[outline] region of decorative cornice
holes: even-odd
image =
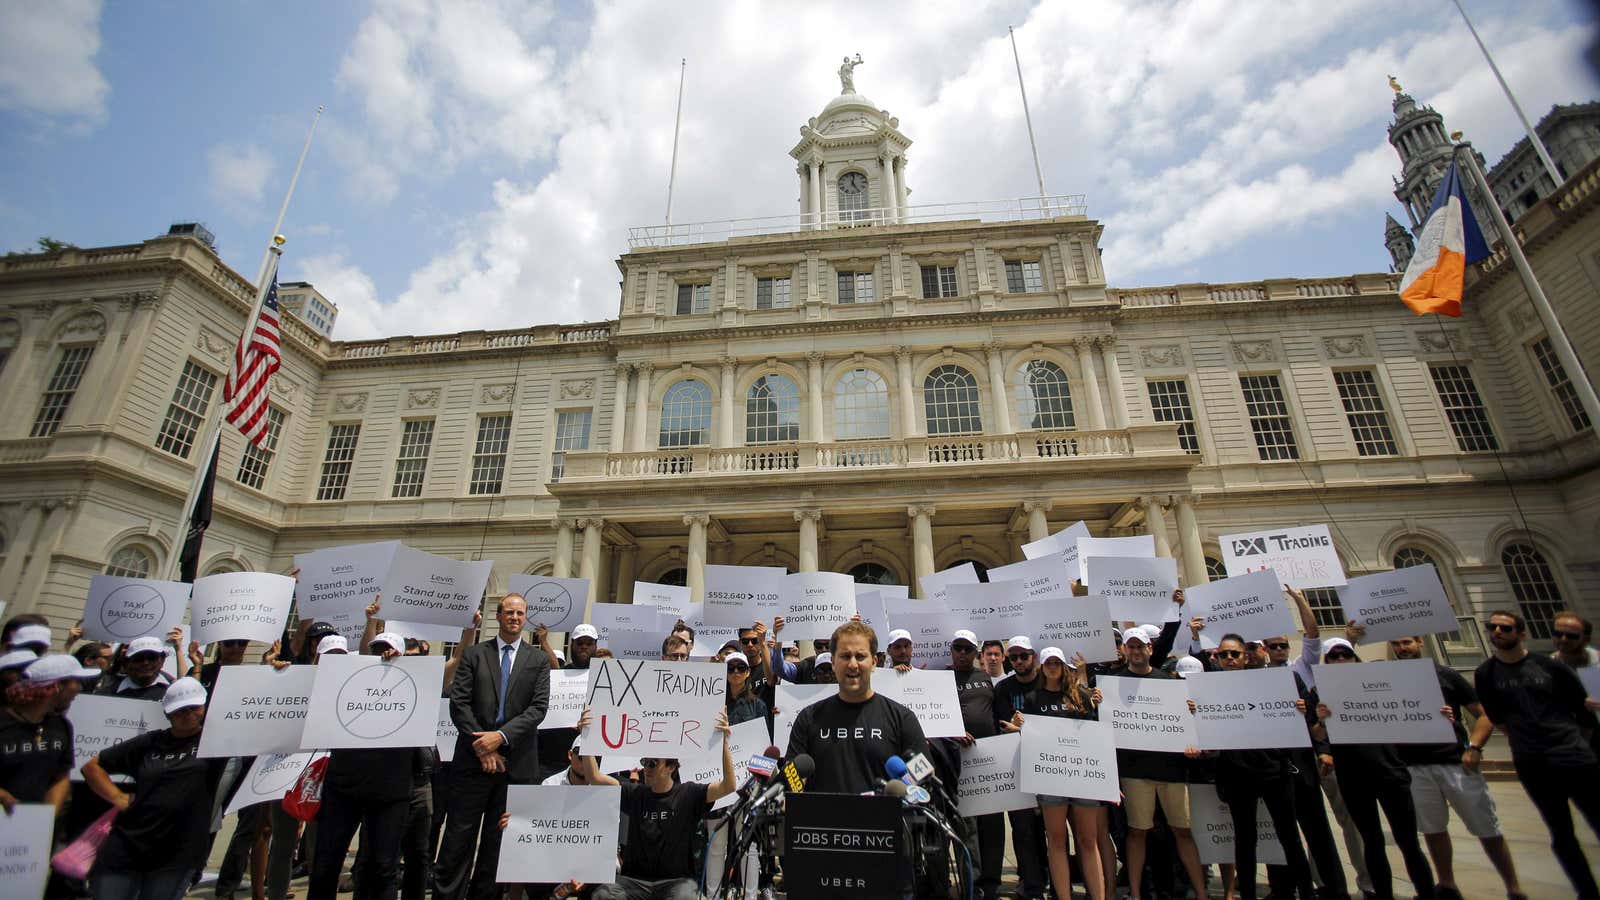
[[[913,504],[907,506],[907,513],[908,517],[913,518],[920,516],[926,516],[930,518],[936,513],[936,505],[932,504]]]

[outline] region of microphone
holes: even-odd
[[[753,755],[747,764],[747,770],[749,777],[746,787],[758,780],[766,783],[777,771],[779,761],[782,756],[776,745],[769,745],[762,753]]]
[[[919,752],[908,758],[904,764],[904,768],[909,772],[915,784],[919,784],[931,778],[935,784],[942,786],[937,776],[933,765],[924,754]]]
[[[815,772],[815,763],[810,755],[802,753],[785,763],[782,770],[783,778],[774,780],[750,806],[750,812],[752,813],[786,790],[797,792],[803,791],[805,781]]]
[[[881,791],[883,795],[896,799],[905,800],[907,796],[908,788],[904,783],[897,780],[884,781],[881,787]]]

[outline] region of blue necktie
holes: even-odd
[[[506,698],[513,658],[513,647],[509,643],[502,647],[501,662],[501,669],[499,691],[499,703],[496,724],[502,724],[505,720],[505,710]]]

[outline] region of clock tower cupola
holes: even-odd
[[[813,229],[899,223],[905,220],[909,192],[905,178],[905,153],[911,142],[898,129],[898,120],[855,91],[854,70],[864,62],[860,56],[845,57],[838,71],[842,91],[801,128],[801,141],[789,152],[796,161],[800,188],[799,205],[805,227]]]

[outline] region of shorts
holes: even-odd
[[[1186,783],[1158,781],[1140,778],[1121,778],[1121,789],[1124,795],[1124,807],[1128,821],[1128,827],[1137,830],[1148,830],[1154,827],[1154,815],[1158,799],[1170,827],[1188,829],[1191,824]]]
[[[1092,799],[1074,798],[1057,795],[1038,794],[1036,798],[1040,807],[1066,807],[1095,808],[1109,805],[1104,801]]]
[[[1480,839],[1498,836],[1502,833],[1493,798],[1482,773],[1467,773],[1457,764],[1426,764],[1406,767],[1411,776],[1410,790],[1416,811],[1419,832],[1426,834],[1445,833],[1448,829],[1449,809],[1453,808],[1471,835]]]

